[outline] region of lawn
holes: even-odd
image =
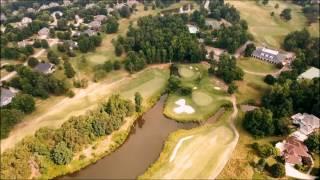
[[[245,74],[243,78],[243,81],[240,81],[236,82],[237,86],[238,86],[238,90],[236,94],[236,96],[238,104],[242,104],[247,103],[250,101],[253,101],[259,104],[262,96],[266,91],[270,89],[271,86],[270,86],[263,81],[264,77],[262,76],[254,75],[246,73]]]
[[[188,121],[202,121],[206,120],[216,112],[218,111],[221,106],[229,102],[227,99],[227,93],[222,90],[217,90],[218,85],[211,82],[208,76],[207,69],[201,65],[179,65],[179,70],[178,70],[182,84],[192,88],[192,94],[184,96],[177,92],[170,93],[165,104],[164,113],[167,116],[172,119],[183,122]],[[195,112],[190,114],[184,112],[179,114],[174,111],[177,106],[176,102],[181,99],[185,99],[187,105],[191,106]]]
[[[285,36],[289,33],[296,30],[300,30],[307,26],[306,23],[306,19],[302,12],[301,7],[293,4],[289,2],[281,1],[270,1],[266,6],[258,4],[254,1],[244,1],[236,0],[238,1],[231,0],[227,0],[227,2],[235,6],[240,12],[241,18],[245,19],[248,22],[249,30],[253,35],[256,42],[265,44],[268,46],[275,48],[279,48]],[[284,8],[288,8],[292,9],[292,19],[287,22],[281,19],[279,15]],[[312,25],[309,29],[313,36],[319,36],[319,26]],[[277,9],[273,7],[278,3],[280,7]],[[273,17],[269,15],[272,12],[276,13]]]
[[[243,69],[251,72],[264,73],[273,73],[279,70],[274,64],[268,63],[264,61],[256,59],[252,57],[244,57],[237,60],[237,65]]]
[[[157,161],[142,175],[137,179],[214,179],[220,172],[231,155],[237,141],[237,137],[234,131],[227,122],[232,111],[226,111],[219,119],[215,125],[205,125],[189,130],[180,130],[173,133],[169,136],[161,153]]]

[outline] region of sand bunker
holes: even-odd
[[[199,89],[197,87],[193,87],[194,90]]]
[[[194,68],[192,66],[188,66],[190,67],[188,68],[192,70]]]
[[[221,89],[220,87],[214,87],[214,89],[218,90],[222,90]]]
[[[180,99],[176,101],[175,104],[179,106],[175,108],[174,107],[174,112],[178,114],[184,113],[191,114],[195,112],[195,110],[193,109],[194,108],[188,105],[186,105],[186,103],[185,99]]]

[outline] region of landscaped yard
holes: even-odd
[[[177,92],[170,93],[167,99],[164,110],[164,114],[169,117],[175,120],[180,121],[202,121],[206,120],[216,112],[223,105],[229,102],[227,99],[227,93],[222,90],[219,86],[210,81],[207,73],[207,69],[201,65],[180,65],[178,70],[182,84],[191,88],[192,88],[192,94],[184,96]],[[180,100],[185,100],[186,105],[192,108],[194,112],[189,113],[185,112],[180,113],[176,111]]]
[[[163,150],[158,159],[139,179],[214,179],[220,172],[231,155],[234,147],[237,141],[237,137],[234,131],[227,122],[229,120],[231,112],[227,110],[219,119],[215,125],[204,125],[200,127],[189,130],[180,130],[175,132],[170,135],[166,142]]]
[[[260,43],[264,43],[270,47],[279,48],[285,36],[289,33],[296,30],[300,30],[307,26],[306,23],[306,19],[302,12],[301,7],[285,1],[270,1],[266,6],[258,4],[254,1],[227,0],[226,2],[231,4],[235,6],[240,12],[241,18],[245,19],[248,22],[249,30],[253,35],[256,41]],[[292,9],[292,19],[287,22],[281,19],[279,16],[281,12],[284,8],[288,8]],[[319,26],[313,25],[307,29],[315,36],[319,36]],[[276,3],[280,4],[278,9],[274,8]],[[269,14],[272,12],[276,13],[273,17]]]
[[[255,58],[249,57],[244,57],[237,60],[237,65],[243,69],[251,72],[264,73],[273,73],[280,69],[276,68],[276,65],[270,63],[264,62],[266,61],[259,60]]]

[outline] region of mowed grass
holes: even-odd
[[[243,81],[240,81],[236,82],[238,89],[237,94],[236,92],[237,103],[240,104],[248,103],[249,101],[253,101],[259,104],[261,103],[261,99],[262,95],[266,93],[271,87],[263,81],[264,77],[263,76],[259,76],[246,73],[245,74],[243,78]]]
[[[218,179],[270,179],[270,177],[267,177],[264,173],[256,172],[250,164],[252,161],[256,162],[260,159],[254,150],[249,146],[255,142],[260,144],[264,144],[269,143],[273,141],[279,141],[285,138],[283,137],[276,137],[274,136],[260,139],[256,139],[247,132],[242,126],[243,122],[244,112],[239,111],[237,119],[235,124],[237,129],[239,133],[239,140],[235,149],[234,150],[230,159],[222,171],[217,178]],[[275,162],[274,158],[267,158],[266,161],[271,165]]]
[[[192,88],[192,93],[186,96],[182,96],[179,92],[170,93],[166,101],[164,110],[164,114],[170,118],[180,122],[193,121],[197,122],[200,121],[205,121],[216,112],[218,111],[221,106],[229,102],[227,99],[227,93],[221,90],[215,90],[216,85],[212,82],[210,80],[207,73],[207,69],[202,65],[194,64],[196,65],[179,65],[179,73],[181,77],[181,81],[183,85]],[[191,106],[195,111],[195,112],[191,114],[183,113],[178,114],[173,110],[177,107],[176,102],[180,99],[184,99],[187,105]],[[191,73],[194,76],[190,76]]]
[[[273,73],[277,71],[278,69],[275,64],[268,63],[264,61],[256,59],[252,57],[244,57],[237,60],[237,65],[243,69],[248,71],[260,73]]]
[[[237,140],[236,134],[226,121],[230,118],[231,111],[226,111],[219,119],[215,125],[205,125],[189,130],[180,130],[173,133],[169,136],[161,153],[160,156],[154,164],[142,175],[137,179],[212,179],[216,177],[225,164],[227,159],[231,156],[233,148],[235,147]],[[181,139],[187,139],[181,143]]]
[[[146,101],[154,95],[166,87],[169,74],[168,70],[146,69],[129,78],[127,73],[117,72],[112,73],[110,77],[105,80],[98,83],[92,83],[85,89],[79,89],[75,90],[75,96],[71,98],[60,96],[56,97],[52,97],[48,100],[39,100],[37,103],[37,110],[29,115],[26,115],[22,122],[17,125],[11,132],[8,138],[1,140],[1,152],[8,148],[12,147],[18,142],[26,136],[31,135],[37,130],[42,127],[47,127],[57,128],[72,116],[75,116],[83,114],[88,111],[95,108],[101,103],[106,101],[109,96],[115,93],[119,93],[129,99],[134,99],[134,93],[138,91],[142,94],[145,101]],[[144,78],[148,76],[148,80]],[[155,75],[152,75],[153,71]]]
[[[266,6],[259,4],[258,5],[255,1],[237,0],[238,1],[230,0],[225,1],[235,6],[240,12],[241,18],[245,19],[248,22],[249,30],[253,35],[255,39],[258,43],[263,43],[267,45],[275,48],[279,48],[285,36],[289,33],[296,30],[300,30],[307,27],[307,21],[304,15],[303,15],[301,7],[285,1],[270,1]],[[284,8],[288,8],[292,9],[292,18],[290,21],[286,21],[282,20],[279,15]],[[319,26],[313,26],[310,31],[314,37],[319,35]],[[280,7],[277,9],[273,7],[278,3]],[[269,14],[272,12],[276,13],[273,17]]]

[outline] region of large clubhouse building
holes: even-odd
[[[292,60],[293,58],[293,56],[288,53],[283,53],[276,50],[269,49],[264,47],[259,47],[252,53],[252,57],[269,62],[269,63],[278,64],[285,64]]]

